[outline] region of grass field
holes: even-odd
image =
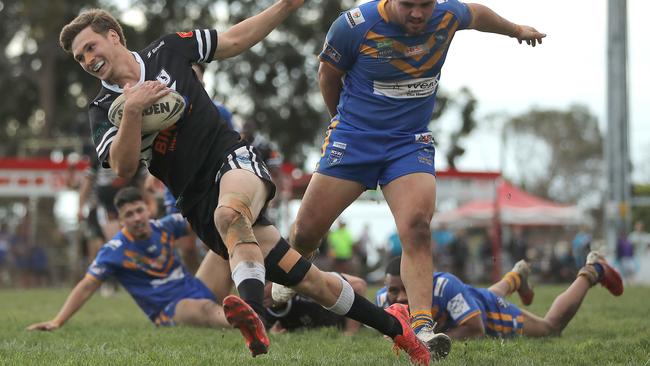
[[[343,336],[334,329],[287,334],[271,335],[271,353],[255,359],[251,358],[238,331],[185,328],[155,328],[123,290],[115,297],[106,299],[96,296],[67,324],[56,332],[28,332],[23,329],[33,322],[48,320],[54,316],[66,297],[68,289],[39,289],[35,290],[0,290],[0,365],[274,365],[408,365],[406,355],[402,354],[397,359],[391,350],[391,344],[372,330],[366,329],[353,338]],[[519,338],[511,340],[489,339],[454,343],[451,354],[442,364],[453,365],[650,365],[650,288],[630,287],[621,298],[613,298],[604,289],[597,287],[589,293],[579,312],[560,338],[533,339]],[[564,287],[558,286],[537,287],[535,302],[529,309],[538,314],[544,314],[553,299]]]

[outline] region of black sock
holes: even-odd
[[[388,313],[379,307],[374,305],[368,300],[366,298],[355,293],[354,303],[346,315],[346,317],[356,320],[377,330],[391,338],[402,334],[402,327],[398,320]]]
[[[263,305],[264,289],[264,283],[254,278],[249,278],[242,281],[237,287],[237,289],[242,300],[244,300],[259,316],[263,321],[265,317],[265,309]]]

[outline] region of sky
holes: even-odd
[[[468,151],[459,161],[459,168],[471,170],[500,170],[498,123],[490,123],[488,117],[498,113],[519,114],[533,107],[565,109],[574,102],[586,105],[599,120],[602,132],[606,130],[607,30],[607,0],[544,1],[540,0],[483,0],[478,2],[489,7],[507,19],[516,23],[530,25],[547,35],[542,45],[534,48],[520,45],[512,38],[473,31],[458,31],[453,41],[441,77],[440,87],[453,92],[465,85],[472,91],[479,103],[477,116],[484,121],[467,141]],[[636,170],[634,180],[650,181],[650,92],[647,86],[650,81],[650,49],[647,40],[646,14],[650,13],[650,2],[646,0],[628,0],[628,75],[630,147],[631,157]],[[444,163],[441,159],[435,162],[440,166]]]

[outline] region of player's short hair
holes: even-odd
[[[119,209],[126,204],[140,201],[144,201],[144,198],[140,190],[134,187],[126,187],[119,190],[116,194],[113,202],[118,211]]]
[[[396,276],[400,276],[400,270],[401,256],[399,256],[392,258],[388,263],[386,269],[386,275]]]
[[[59,38],[59,42],[62,49],[68,53],[72,53],[71,49],[74,38],[82,31],[89,26],[90,26],[93,31],[104,36],[112,29],[117,32],[120,38],[120,43],[124,46],[126,46],[126,40],[121,26],[117,20],[108,12],[102,9],[89,9],[81,13],[73,20],[62,28]]]

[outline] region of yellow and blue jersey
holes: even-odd
[[[523,333],[523,316],[517,307],[486,289],[478,289],[464,283],[455,276],[446,272],[435,272],[433,279],[432,315],[438,326],[438,330],[443,332],[456,327],[477,316],[481,316],[487,335],[495,337],[505,337]],[[390,306],[387,294],[387,288],[383,287],[376,293],[376,304],[384,308]]]
[[[333,119],[339,129],[383,131],[414,134],[426,131],[433,112],[440,74],[452,39],[456,31],[467,28],[471,21],[471,14],[467,5],[456,0],[438,0],[425,31],[419,35],[407,35],[401,27],[389,21],[386,9],[386,0],[368,2],[341,14],[332,25],[327,35],[320,59],[345,73],[344,85],[337,108],[337,114]]]
[[[174,247],[174,242],[176,238],[187,235],[187,222],[180,214],[168,215],[160,220],[151,220],[149,224],[152,230],[152,234],[149,239],[137,241],[124,229],[117,234],[101,248],[92,264],[88,268],[86,276],[102,282],[112,276],[116,278],[150,319],[157,324],[169,324],[174,313],[176,303],[184,298],[206,298],[214,300],[214,296],[201,281],[194,277],[184,268]]]

